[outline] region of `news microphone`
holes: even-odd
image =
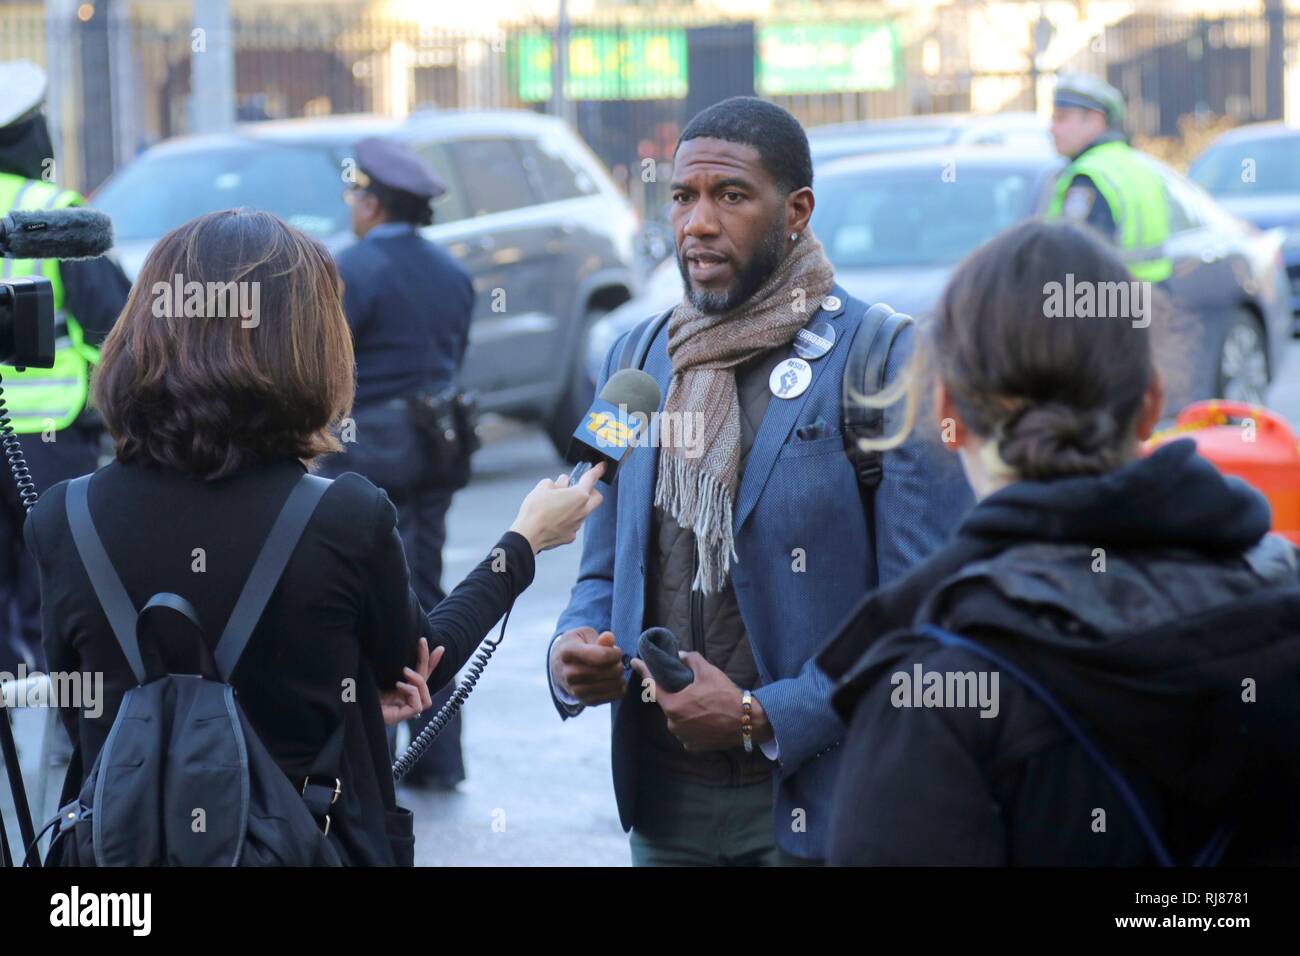
[[[694,671],[679,658],[680,646],[679,642],[672,630],[662,627],[652,627],[643,632],[637,643],[638,656],[646,665],[656,683],[670,693],[677,693],[694,682]]]
[[[51,210],[26,211],[14,210],[0,220],[0,256],[23,259],[82,259],[102,256],[113,247],[113,233],[111,219],[102,212],[84,208],[64,208]]]
[[[602,462],[607,466],[602,480],[612,484],[617,467],[638,435],[640,427],[648,426],[650,417],[659,407],[662,392],[652,375],[638,369],[623,369],[611,376],[572,435],[565,459],[575,465],[569,477],[572,485],[591,467]],[[640,421],[633,421],[633,416],[639,416]]]

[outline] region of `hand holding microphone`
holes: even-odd
[[[589,466],[604,462],[606,483],[612,484],[619,466],[653,413],[657,411],[662,397],[658,382],[646,372],[631,368],[618,371],[610,377],[573,433],[565,457],[574,467],[570,475],[571,481],[576,481]]]
[[[569,478],[582,484],[598,473],[612,485],[619,466],[652,414],[658,410],[662,397],[658,382],[645,371],[629,368],[620,370],[610,377],[575,430],[565,457],[575,466]],[[553,683],[586,707],[621,699],[627,687],[624,659],[612,632],[597,633],[594,628],[585,626],[572,629],[557,637],[552,644],[549,664]]]
[[[576,484],[571,485],[569,475],[562,475],[556,480],[542,479],[521,503],[517,517],[509,529],[524,536],[529,542],[535,554],[575,540],[578,529],[586,518],[603,501],[603,496],[594,489],[595,482],[605,473],[605,463],[600,463],[582,475]]]

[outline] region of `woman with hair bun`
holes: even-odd
[[[907,576],[869,596],[818,659],[836,683],[833,703],[849,727],[828,840],[831,862],[849,864],[972,865],[1132,865],[1208,863],[1297,863],[1300,847],[1300,579],[1295,548],[1269,531],[1270,511],[1262,495],[1199,456],[1191,440],[1175,441],[1144,458],[1139,450],[1162,416],[1163,389],[1151,338],[1161,322],[1063,317],[1045,305],[1054,283],[1130,282],[1124,262],[1094,236],[1071,224],[1030,222],[1005,232],[976,251],[954,273],[940,301],[925,346],[939,425],[979,499],[951,542]]]

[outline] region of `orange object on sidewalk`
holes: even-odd
[[[1300,546],[1300,442],[1285,420],[1278,414],[1263,407],[1239,402],[1213,400],[1191,404],[1179,414],[1173,427],[1153,436],[1145,445],[1146,453],[1175,438],[1191,437],[1196,443],[1199,453],[1217,466],[1222,473],[1240,477],[1266,496],[1272,508],[1272,530]]]

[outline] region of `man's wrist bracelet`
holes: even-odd
[[[741,726],[742,741],[746,752],[752,752],[753,748],[752,727],[752,705],[753,699],[751,691],[747,689],[742,692],[741,703],[742,707]]]

